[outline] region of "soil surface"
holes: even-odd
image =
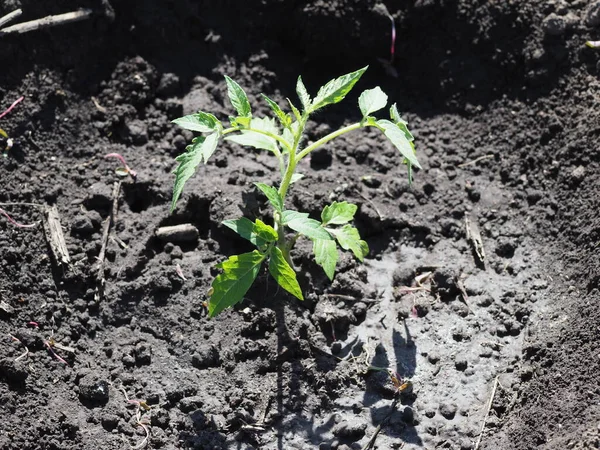
[[[16,221],[37,226],[20,229],[0,215],[0,449],[370,449],[600,449],[600,252],[600,151],[600,51],[585,47],[584,41],[600,39],[600,1],[532,1],[423,0],[385,3],[398,29],[394,63],[389,65],[391,28],[382,4],[373,0],[297,1],[84,0],[62,1],[0,0],[0,17],[21,6],[23,21],[84,7],[94,9],[91,19],[25,34],[0,36],[0,110],[25,97],[0,123],[15,144],[0,160],[0,207]],[[252,182],[276,183],[276,162],[268,154],[225,143],[188,184],[175,212],[169,213],[175,158],[193,137],[170,123],[171,119],[203,109],[225,119],[230,113],[223,75],[229,75],[245,88],[257,114],[268,113],[261,92],[283,104],[300,73],[311,93],[331,78],[369,64],[369,69],[347,100],[318,114],[307,135],[311,142],[345,123],[360,119],[356,101],[361,90],[380,85],[410,122],[422,167],[409,187],[400,155],[378,133],[363,130],[340,138],[302,163],[303,179],[292,186],[288,204],[315,215],[331,200],[348,200],[360,206],[355,223],[372,250],[363,266],[345,253],[332,284],[310,257],[310,244],[299,242],[293,256],[307,300],[299,303],[262,276],[241,304],[210,320],[202,307],[218,262],[250,247],[220,223],[226,218],[269,216],[267,203]],[[55,205],[71,262],[55,261],[44,232],[45,207]],[[158,227],[189,223],[199,231],[191,240],[161,240],[154,235]],[[120,152],[138,175],[135,181],[117,176],[118,161],[103,156]],[[399,391],[386,371],[368,370],[369,365],[391,370],[412,386]],[[485,257],[475,250],[466,230],[479,231]],[[112,210],[116,215],[103,253],[103,233]]]

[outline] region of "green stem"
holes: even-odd
[[[293,175],[295,171],[297,163],[301,158],[298,158],[296,154],[299,146],[300,140],[304,132],[305,126],[308,119],[308,114],[304,113],[299,122],[298,130],[294,138],[294,142],[293,147],[289,153],[288,165],[282,180],[279,190],[279,194],[284,201]]]
[[[284,203],[291,180],[292,177],[295,172],[297,163],[298,161],[296,153],[308,119],[308,114],[305,112],[299,121],[299,124],[297,132],[294,138],[293,148],[289,150],[287,167],[283,176],[278,192]],[[278,234],[278,246],[283,253],[284,257],[291,267],[294,267],[290,254],[291,247],[286,243],[284,227],[281,223],[281,219],[280,215],[276,213],[275,216],[275,228]]]
[[[353,131],[367,125],[360,123],[356,123],[342,128],[325,136],[317,141],[313,143],[300,152],[297,156],[297,160],[298,162],[314,150],[335,138],[340,136],[351,131]]]

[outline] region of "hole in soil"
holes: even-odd
[[[154,186],[149,182],[137,182],[135,183],[127,183],[122,185],[125,199],[131,211],[135,213],[141,212],[156,204],[163,204],[169,200],[164,194],[163,192],[156,190]]]
[[[206,238],[211,227],[210,212],[210,206],[214,198],[215,197],[202,197],[194,193],[191,193],[183,210],[178,210],[169,216],[160,223],[160,226],[168,226],[186,223],[192,223],[198,230],[200,237]]]

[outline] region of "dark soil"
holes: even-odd
[[[93,19],[50,29],[0,37],[0,111],[22,95],[26,97],[0,124],[16,144],[0,162],[0,206],[21,223],[42,222],[42,205],[57,205],[72,265],[60,267],[53,260],[41,226],[19,229],[0,216],[0,449],[119,449],[142,445],[148,448],[245,449],[531,449],[600,448],[600,292],[599,221],[600,53],[584,46],[584,41],[600,39],[600,1],[445,1],[385,2],[397,25],[396,76],[379,60],[389,58],[390,22],[373,0],[216,2],[180,0],[58,1],[0,0],[0,16],[22,6],[24,21],[88,6],[94,9]],[[370,64],[356,91],[380,85],[410,122],[423,168],[410,188],[398,152],[378,135],[367,131],[344,136],[301,167],[305,178],[293,186],[289,203],[314,215],[330,200],[348,200],[360,205],[356,223],[373,251],[363,266],[345,254],[332,284],[309,257],[309,245],[300,244],[294,256],[307,300],[299,303],[262,277],[243,303],[211,320],[202,307],[218,261],[249,247],[220,224],[223,219],[268,214],[268,207],[251,182],[275,183],[275,161],[268,155],[225,143],[189,183],[175,213],[169,213],[175,159],[193,136],[169,123],[173,118],[202,109],[224,118],[230,113],[223,76],[229,75],[245,87],[257,112],[267,113],[260,92],[280,101],[294,97],[294,81],[300,73],[312,93],[327,79]],[[359,116],[355,92],[343,103],[325,110],[308,132],[311,140]],[[111,210],[113,184],[119,180],[118,213],[105,253],[103,295],[99,296],[97,277],[103,225]],[[191,222],[198,230],[197,240],[165,243],[154,236],[158,227]],[[487,259],[480,264],[466,236],[466,218],[480,230]],[[102,156],[118,151],[138,173],[137,181],[117,178],[117,161]],[[414,386],[398,394],[387,373],[366,371],[366,363],[391,369]]]

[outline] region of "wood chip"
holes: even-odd
[[[172,226],[161,227],[156,230],[156,237],[164,241],[171,242],[180,242],[193,241],[197,239],[199,235],[198,229],[194,225],[187,223],[189,224],[183,224]]]
[[[472,222],[468,217],[465,217],[466,236],[472,247],[474,254],[476,257],[476,262],[484,268],[485,268],[486,257],[482,239],[478,226],[476,222]]]
[[[64,237],[60,221],[60,217],[56,205],[45,208],[44,215],[44,228],[45,236],[51,251],[55,263],[59,266],[70,266],[71,261]]]
[[[14,312],[14,308],[4,301],[0,301],[0,311],[8,315],[12,315]]]
[[[22,9],[18,9],[0,18],[0,28],[7,24],[11,21],[18,17],[22,14]]]
[[[105,281],[104,274],[104,263],[107,245],[111,228],[116,221],[118,210],[118,199],[121,185],[121,181],[118,181],[113,184],[112,197],[112,207],[109,215],[105,220],[103,224],[103,230],[100,253],[98,257],[98,264],[96,270],[96,276],[97,286],[94,299],[97,303],[103,297]]]
[[[44,17],[44,18],[34,20],[13,25],[0,30],[0,36],[15,33],[22,33],[52,27],[58,25],[66,24],[87,19],[92,15],[92,9],[80,9],[80,10],[58,15]]]

